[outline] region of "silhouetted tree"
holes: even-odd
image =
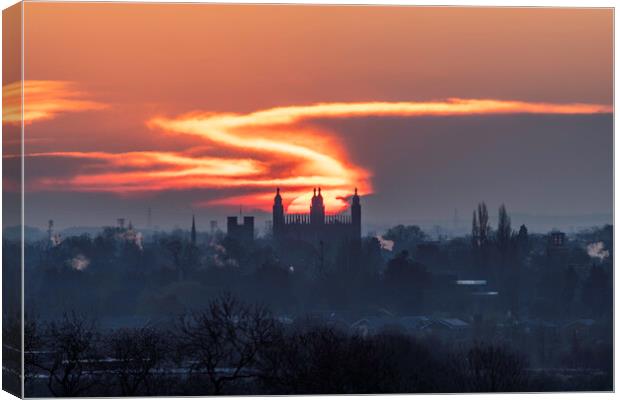
[[[404,308],[411,310],[412,308],[419,309],[424,306],[424,291],[426,287],[430,282],[430,275],[427,271],[425,266],[412,260],[407,251],[403,251],[388,262],[384,275],[384,279],[386,287],[392,301]]]
[[[415,254],[417,244],[427,241],[428,237],[419,226],[415,225],[406,226],[402,225],[398,225],[390,229],[382,236],[386,239],[394,242],[393,252],[400,252],[406,249],[411,254]]]
[[[579,280],[576,272],[573,266],[569,266],[564,272],[561,280],[562,284],[560,295],[560,300],[563,307],[564,311],[570,311],[575,295],[576,290]]]
[[[141,394],[152,395],[153,377],[154,370],[159,367],[166,357],[167,345],[161,333],[151,328],[145,327],[134,329],[121,329],[114,332],[106,339],[109,352],[116,361],[116,365],[113,376],[119,387],[121,396],[135,396]]]
[[[324,327],[318,327],[307,330],[301,330],[282,335],[277,346],[267,349],[261,357],[264,361],[261,365],[261,380],[269,393],[280,394],[371,393],[384,393],[398,390],[399,365],[393,359],[398,349],[386,345],[381,341],[371,338],[367,339],[348,335],[332,328]]]
[[[183,256],[184,245],[182,239],[177,237],[172,236],[170,237],[166,237],[161,239],[161,245],[168,250],[172,258],[174,266],[178,274],[178,279],[181,280],[185,279],[186,274]]]
[[[477,213],[474,211],[472,226],[472,241],[474,265],[478,269],[484,270],[486,268],[488,255],[488,242],[490,230],[488,219],[488,213],[486,204],[483,202],[478,204]]]
[[[489,223],[488,212],[486,204],[483,202],[478,205],[478,235],[481,246],[482,245],[486,244],[489,236],[490,228]]]
[[[409,257],[409,253],[407,251],[403,251],[388,262],[385,273],[385,279],[388,284],[397,286],[416,287],[421,287],[428,282],[429,276],[424,265],[415,262]]]
[[[502,261],[506,263],[506,258],[510,250],[512,236],[511,221],[506,210],[505,205],[502,204],[499,209],[498,223],[497,236],[496,234],[498,248],[503,259]]]
[[[254,378],[258,375],[255,369],[259,351],[264,347],[271,345],[276,336],[276,324],[269,311],[264,307],[246,305],[228,293],[213,300],[205,310],[185,315],[180,318],[178,326],[179,348],[182,355],[190,361],[190,375],[206,375],[209,384],[207,389],[213,394],[221,394],[225,391],[227,384],[244,379]]]
[[[518,232],[517,237],[517,248],[519,261],[523,262],[524,259],[529,251],[529,237],[527,228],[525,225],[521,225]]]
[[[480,344],[476,344],[464,354],[453,360],[454,365],[457,369],[454,377],[463,391],[480,392],[506,392],[526,390],[528,381],[527,364],[525,358],[503,346]]]
[[[498,226],[496,234],[496,241],[501,269],[494,271],[502,287],[501,290],[505,300],[505,304],[511,311],[514,314],[518,312],[518,297],[520,281],[519,273],[516,269],[518,265],[518,258],[516,253],[517,245],[517,236],[513,234],[511,226],[511,220],[503,203],[499,208],[498,219]]]
[[[35,366],[48,374],[47,386],[52,395],[57,396],[68,397],[84,395],[98,383],[93,373],[97,370],[98,366],[94,361],[99,359],[99,353],[97,348],[98,338],[93,321],[73,312],[64,314],[60,322],[53,322],[48,325],[43,335],[43,346],[51,355],[51,360],[38,360]]]
[[[488,220],[488,213],[486,205],[483,201],[477,206],[477,213],[475,209],[473,214],[472,229],[472,238],[474,247],[480,248],[486,245],[489,237],[490,228]]]
[[[471,231],[472,245],[473,248],[478,248],[480,245],[480,240],[479,242],[480,234],[480,229],[478,223],[478,219],[476,214],[476,210],[473,211],[472,227]]]
[[[583,285],[582,294],[582,300],[592,315],[608,315],[613,305],[612,299],[613,295],[611,280],[608,273],[601,266],[592,265],[589,273]]]
[[[37,371],[37,365],[41,362],[39,354],[42,347],[42,339],[40,329],[35,319],[30,315],[26,315],[24,322],[24,367],[26,384],[31,383],[33,378]]]
[[[374,236],[372,237],[367,237],[362,240],[362,258],[361,262],[363,267],[363,271],[369,276],[376,276],[380,269],[383,264],[383,260],[381,254],[381,246],[379,240]]]
[[[22,355],[22,334],[21,315],[17,309],[7,312],[7,308],[3,309],[2,334],[3,390],[9,390],[13,393],[21,393],[21,381],[20,377],[21,373]],[[7,281],[3,281],[4,288],[12,285]],[[30,376],[30,370],[26,365],[26,377]],[[27,329],[26,325],[23,329]]]

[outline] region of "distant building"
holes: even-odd
[[[565,245],[565,233],[563,232],[557,231],[553,231],[549,233],[548,240],[548,245],[553,248],[557,248],[562,247]]]
[[[553,264],[563,264],[567,262],[568,254],[568,248],[566,244],[566,236],[564,232],[553,230],[548,234],[547,241],[547,254],[549,261]]]
[[[251,242],[254,238],[254,216],[243,216],[243,224],[239,224],[238,217],[234,216],[228,216],[227,219],[227,233],[228,237],[235,239],[241,242]]]
[[[276,240],[282,240],[287,239],[304,241],[316,246],[322,243],[357,242],[361,241],[361,210],[360,199],[356,188],[352,197],[350,215],[326,215],[324,203],[320,188],[315,189],[311,201],[309,214],[286,214],[284,208],[279,188],[274,199],[273,210],[273,235]]]
[[[193,214],[192,216],[191,235],[191,243],[192,245],[196,245],[196,231],[195,218]]]

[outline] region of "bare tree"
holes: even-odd
[[[443,389],[436,384],[438,376],[438,366],[431,356],[430,349],[417,343],[413,338],[405,335],[389,333],[361,337],[337,330],[332,327],[318,326],[286,332],[280,341],[263,356],[261,381],[268,393],[275,394],[381,393],[410,392],[418,392]]]
[[[41,332],[39,332],[40,328],[36,321],[31,315],[27,314],[24,321],[24,370],[25,380],[27,384],[31,383],[33,377],[36,373],[38,367],[37,366],[40,361],[42,344]]]
[[[454,376],[455,381],[459,381],[460,390],[475,392],[505,392],[526,390],[528,382],[527,365],[525,358],[503,346],[495,345],[476,344],[453,361],[458,371]]]
[[[263,360],[260,366],[263,372],[261,377],[264,385],[272,392],[276,394],[301,393],[313,394],[322,393],[336,393],[341,392],[343,383],[342,378],[346,370],[337,367],[342,365],[345,354],[345,335],[331,328],[325,327],[316,327],[309,330],[301,330],[288,333],[283,335],[277,346],[267,348],[262,356]]]
[[[107,344],[110,352],[116,363],[113,376],[117,381],[122,396],[134,396],[140,394],[152,395],[152,380],[154,370],[165,360],[167,347],[164,339],[160,332],[148,327],[135,329],[122,329],[113,333],[108,337]]]
[[[490,229],[488,215],[487,205],[483,202],[478,205],[478,224],[480,241],[483,246],[486,243],[488,239]]]
[[[78,396],[84,394],[98,383],[94,374],[97,368],[98,353],[96,348],[97,338],[94,322],[72,312],[64,314],[62,320],[58,323],[54,322],[48,325],[44,332],[42,344],[51,359],[36,359],[36,367],[44,371],[48,374],[47,386],[52,395],[66,397]]]
[[[473,213],[472,230],[472,238],[474,246],[479,248],[484,246],[487,242],[490,231],[490,228],[488,220],[488,213],[486,205],[484,202],[478,204],[477,209],[477,213],[475,209]]]
[[[259,351],[263,348],[271,345],[276,336],[276,324],[269,311],[261,306],[250,306],[241,302],[230,294],[224,294],[211,302],[205,310],[189,314],[181,317],[178,326],[181,352],[189,363],[190,375],[207,376],[212,394],[222,394],[229,383],[246,379],[252,379],[258,376],[257,364]]]
[[[511,220],[507,213],[505,205],[502,204],[499,209],[498,223],[497,238],[497,242],[498,248],[502,257],[504,258],[503,262],[505,262],[505,258],[506,258],[510,249],[512,236]]]
[[[472,231],[472,245],[474,265],[479,270],[483,271],[487,268],[488,254],[488,241],[490,232],[490,228],[488,220],[488,211],[485,203],[481,202],[473,212]]]
[[[3,313],[2,334],[3,380],[3,389],[13,393],[21,393],[21,371],[22,335],[20,317],[18,313]]]
[[[174,265],[177,271],[179,281],[185,279],[185,269],[183,263],[182,255],[183,249],[183,243],[181,239],[174,237],[160,239],[161,243],[170,253],[172,257]]]
[[[478,221],[476,212],[475,210],[473,211],[472,228],[471,234],[472,238],[472,246],[475,248],[479,247],[480,243],[479,240],[480,234],[480,230],[478,225]]]

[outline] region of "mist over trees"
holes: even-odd
[[[568,234],[561,232],[531,233],[525,225],[514,227],[507,206],[500,206],[493,226],[485,202],[474,209],[470,236],[438,237],[415,226],[398,225],[379,235],[365,236],[356,247],[342,243],[323,243],[320,247],[301,242],[278,243],[268,234],[243,242],[218,231],[180,230],[169,232],[140,231],[132,226],[105,227],[99,234],[48,238],[26,243],[26,369],[32,394],[61,396],[124,395],[268,394],[529,391],[554,390],[610,390],[612,380],[613,226],[595,227]],[[3,315],[5,336],[20,346],[14,316]],[[19,256],[19,243],[4,239],[3,250],[9,258]],[[2,271],[5,278],[15,273],[19,265],[8,261]],[[6,301],[14,301],[11,293],[4,293]],[[7,359],[11,357],[10,347],[4,347]]]

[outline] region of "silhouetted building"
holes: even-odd
[[[191,243],[192,245],[196,245],[196,231],[195,218],[193,214],[192,218],[191,235]]]
[[[227,235],[230,237],[239,241],[246,242],[254,240],[254,216],[247,216],[243,217],[243,224],[238,224],[238,217],[234,216],[228,216],[227,219]]]
[[[560,248],[564,246],[565,242],[565,233],[558,231],[551,231],[548,237],[548,244],[550,248]]]
[[[315,189],[311,201],[309,214],[285,214],[282,199],[279,188],[274,199],[273,212],[273,235],[276,240],[289,239],[305,241],[317,246],[322,243],[361,242],[361,209],[360,200],[356,188],[351,203],[351,215],[326,215],[321,189]]]
[[[556,230],[552,230],[548,235],[547,251],[547,255],[551,263],[556,264],[564,264],[567,260],[568,252],[568,248],[566,245],[566,237],[565,233]]]

